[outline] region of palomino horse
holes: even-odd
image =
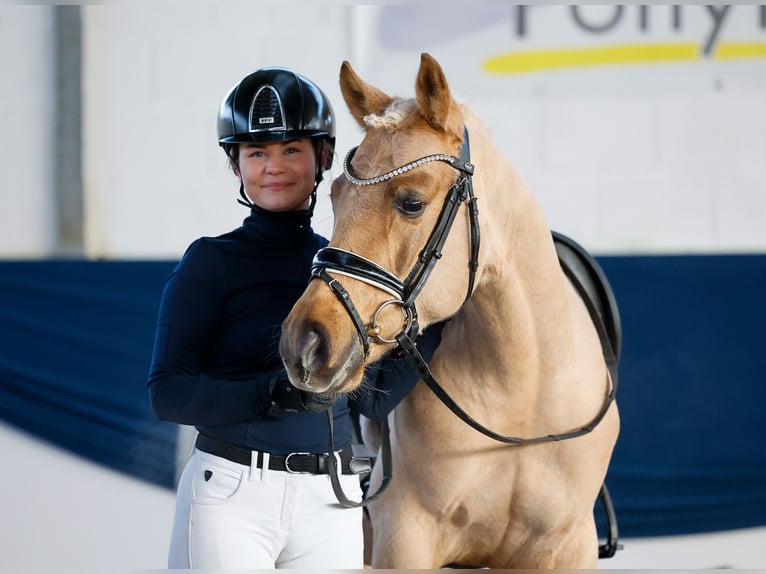
[[[329,247],[316,255],[313,272],[315,277],[284,322],[280,350],[293,385],[307,391],[358,392],[366,367],[399,345],[413,355],[410,337],[420,327],[448,319],[428,373],[478,426],[510,439],[503,443],[467,425],[421,381],[389,417],[393,479],[368,508],[372,524],[372,567],[377,568],[438,568],[448,564],[509,568],[595,568],[599,554],[594,508],[620,427],[612,380],[588,309],[560,266],[551,232],[536,199],[493,143],[487,129],[466,105],[454,101],[441,67],[430,55],[422,54],[414,99],[395,98],[364,82],[345,61],[339,78],[345,102],[366,135],[331,186],[335,223]],[[383,480],[379,456],[370,482],[373,492]]]

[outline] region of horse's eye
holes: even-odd
[[[418,215],[422,213],[425,206],[424,202],[411,197],[403,200],[400,205],[400,210],[407,215]]]

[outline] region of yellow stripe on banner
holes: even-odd
[[[536,51],[504,54],[488,58],[483,65],[485,71],[495,74],[512,74],[554,69],[640,63],[690,61],[700,59],[701,45],[694,43],[679,44],[627,45],[593,48]]]
[[[718,59],[756,58],[761,58],[766,57],[766,43],[743,43],[727,42],[719,45],[715,52],[715,57]]]

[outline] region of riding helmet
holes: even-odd
[[[226,148],[227,144],[246,143],[261,143],[305,137],[328,139],[333,146],[335,139],[335,117],[330,101],[317,85],[310,80],[286,68],[271,67],[260,69],[246,76],[230,90],[221,105],[218,118],[218,130],[219,144]]]

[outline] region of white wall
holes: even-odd
[[[521,14],[521,7],[480,1],[436,11],[427,1],[413,5],[230,0],[187,3],[164,1],[83,4],[84,175],[86,214],[86,253],[92,257],[177,257],[197,235],[222,233],[237,225],[247,212],[236,203],[237,185],[216,142],[215,122],[218,105],[228,89],[250,70],[265,65],[289,65],[319,82],[334,102],[338,119],[338,158],[333,175],[340,174],[340,160],[362,135],[349,116],[337,86],[340,62],[347,58],[365,79],[394,94],[411,95],[420,52],[429,51],[442,63],[455,94],[468,102],[490,125],[502,150],[535,189],[553,227],[570,234],[594,252],[763,251],[766,247],[766,178],[761,163],[766,154],[766,73],[764,7],[737,4],[717,16],[703,5],[645,6],[591,5],[577,8],[564,4],[536,6]],[[42,256],[52,250],[52,155],[46,146],[51,140],[51,6],[0,6],[0,59],[5,89],[0,94],[0,162],[0,257]],[[488,72],[486,63],[509,53],[543,52],[554,62],[556,50],[662,45],[669,51],[684,47],[698,53],[714,39],[712,53],[685,60],[614,66],[587,66],[517,73]],[[332,228],[326,185],[322,190],[314,227],[328,235]],[[725,50],[747,43],[755,48],[752,57],[728,58]],[[578,20],[605,30],[588,32]],[[523,18],[524,35],[516,30]]]
[[[160,2],[148,9],[143,3],[85,7],[87,108],[86,135],[88,254],[97,255],[177,257],[196,236],[222,233],[238,225],[248,212],[238,204],[238,182],[227,167],[226,160],[217,143],[216,122],[219,104],[230,88],[249,72],[267,65],[290,66],[315,80],[335,103],[338,119],[339,147],[345,144],[350,133],[337,84],[340,55],[347,51],[344,30],[346,8],[305,3],[258,3],[264,10],[255,10],[253,2],[189,2],[180,9],[174,2]],[[328,190],[323,186],[315,224],[330,227]]]
[[[54,151],[51,147],[54,130],[54,67],[52,34],[54,29],[53,6],[20,6],[0,6],[0,128],[0,257],[35,257],[48,254],[55,248],[56,231],[53,204]]]
[[[752,5],[732,5],[722,18],[711,55],[699,54],[712,35],[713,17],[706,6],[689,4],[677,7],[678,29],[674,28],[672,6],[652,4],[644,7],[645,29],[640,24],[642,6],[605,4],[580,7],[577,17],[592,26],[614,24],[601,33],[587,33],[574,17],[575,6],[554,3],[531,7],[524,13],[525,35],[516,33],[521,7],[477,2],[470,11],[453,9],[435,12],[428,6],[376,6],[364,8],[369,21],[379,23],[367,37],[368,48],[360,58],[366,78],[394,93],[411,94],[420,50],[430,51],[443,65],[454,92],[468,103],[490,126],[501,149],[537,193],[552,227],[569,234],[596,253],[762,251],[766,248],[766,175],[762,166],[766,151],[766,26],[762,22],[764,8]],[[680,48],[689,51],[690,58],[611,66],[573,66],[523,73],[490,73],[485,66],[498,55],[539,53],[546,64],[578,49],[610,49],[625,47],[663,47],[668,55]],[[747,42],[761,57],[730,59],[726,50]]]

